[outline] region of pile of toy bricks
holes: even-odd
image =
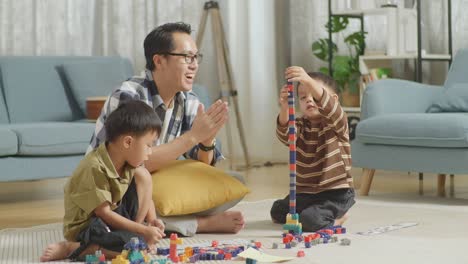
[[[99,250],[97,250],[94,255],[90,254],[85,256],[85,263],[88,264],[105,264],[106,262],[106,260],[104,254]]]
[[[327,229],[323,229],[311,234],[307,235],[300,235],[288,233],[283,233],[283,240],[284,248],[289,249],[296,246],[300,242],[304,241],[305,247],[309,248],[313,245],[331,243],[337,242],[338,238],[333,234],[346,234],[346,228],[339,226],[334,226]],[[278,248],[278,246],[273,243],[273,248]]]
[[[177,250],[176,245],[181,244],[181,240],[175,234],[171,234],[171,248],[157,248],[157,255],[167,256],[171,260],[175,263],[182,262],[187,262],[194,263],[198,261],[217,260],[230,260],[233,258],[237,257],[238,254],[244,251],[245,246],[241,245],[228,245],[220,247],[218,241],[212,241],[211,247],[200,247],[196,246],[192,247],[186,247],[182,250]],[[255,245],[259,245],[258,243]]]
[[[124,245],[124,249],[121,254],[117,256],[112,260],[112,264],[134,264],[147,263],[151,263],[150,257],[147,253],[148,245],[143,241],[141,241],[136,237],[130,239],[130,241]]]

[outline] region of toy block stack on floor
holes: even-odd
[[[288,114],[289,112],[288,133],[289,155],[290,156],[289,163],[290,188],[289,203],[290,211],[286,218],[286,223],[282,226],[285,234],[289,233],[295,236],[300,236],[302,233],[302,226],[299,220],[299,214],[296,213],[296,127],[295,118],[294,95],[294,90],[292,82],[287,82],[288,92]]]

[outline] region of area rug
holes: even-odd
[[[294,259],[286,263],[363,263],[468,263],[467,247],[468,243],[468,232],[466,226],[468,222],[468,206],[457,204],[445,204],[417,203],[359,199],[351,211],[349,219],[345,226],[349,232],[338,237],[351,239],[351,246],[342,246],[338,244],[323,244],[307,249],[302,246],[289,249],[271,249],[272,243],[279,243],[281,248],[281,225],[273,224],[269,219],[269,211],[273,200],[268,200],[241,203],[234,208],[243,212],[247,221],[246,228],[236,235],[216,234],[201,234],[191,238],[185,238],[183,246],[208,242],[215,240],[254,240],[262,242],[265,253],[280,256],[295,256],[298,250],[304,250],[306,257]],[[0,231],[0,263],[38,263],[38,258],[45,246],[49,243],[62,240],[61,223],[18,229],[6,229]],[[407,228],[372,236],[364,236],[356,233],[380,227],[403,222],[418,222],[417,226]],[[238,259],[231,261],[207,261],[199,263],[245,263],[245,260]],[[160,246],[167,246],[169,241],[163,240]]]

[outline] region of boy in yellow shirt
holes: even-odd
[[[152,200],[152,179],[150,174],[133,177],[135,168],[140,167],[151,153],[152,147],[161,130],[161,123],[153,109],[142,101],[130,101],[120,105],[116,110],[109,115],[105,124],[107,136],[107,141],[84,157],[64,188],[64,199],[65,211],[63,232],[66,240],[61,242],[48,245],[40,259],[42,261],[49,261],[68,258],[73,259],[92,253],[99,249],[110,259],[122,251],[124,245],[134,236],[144,240],[150,246],[155,245],[164,235],[164,224],[157,218],[154,204]]]

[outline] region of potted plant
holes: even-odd
[[[338,49],[337,45],[327,38],[322,38],[312,43],[312,51],[315,56],[321,60],[328,62],[329,60],[329,51],[331,48],[332,54],[332,74],[330,74],[328,67],[321,67],[320,71],[333,77],[338,84],[339,93],[341,101],[344,106],[359,106],[359,85],[360,81],[359,60],[359,56],[364,53],[365,45],[365,35],[368,32],[357,31],[343,38],[348,50],[346,55],[338,55]],[[339,33],[346,29],[349,23],[348,17],[342,16],[333,16],[330,21],[330,23],[325,25],[327,31],[331,31],[333,33]]]

